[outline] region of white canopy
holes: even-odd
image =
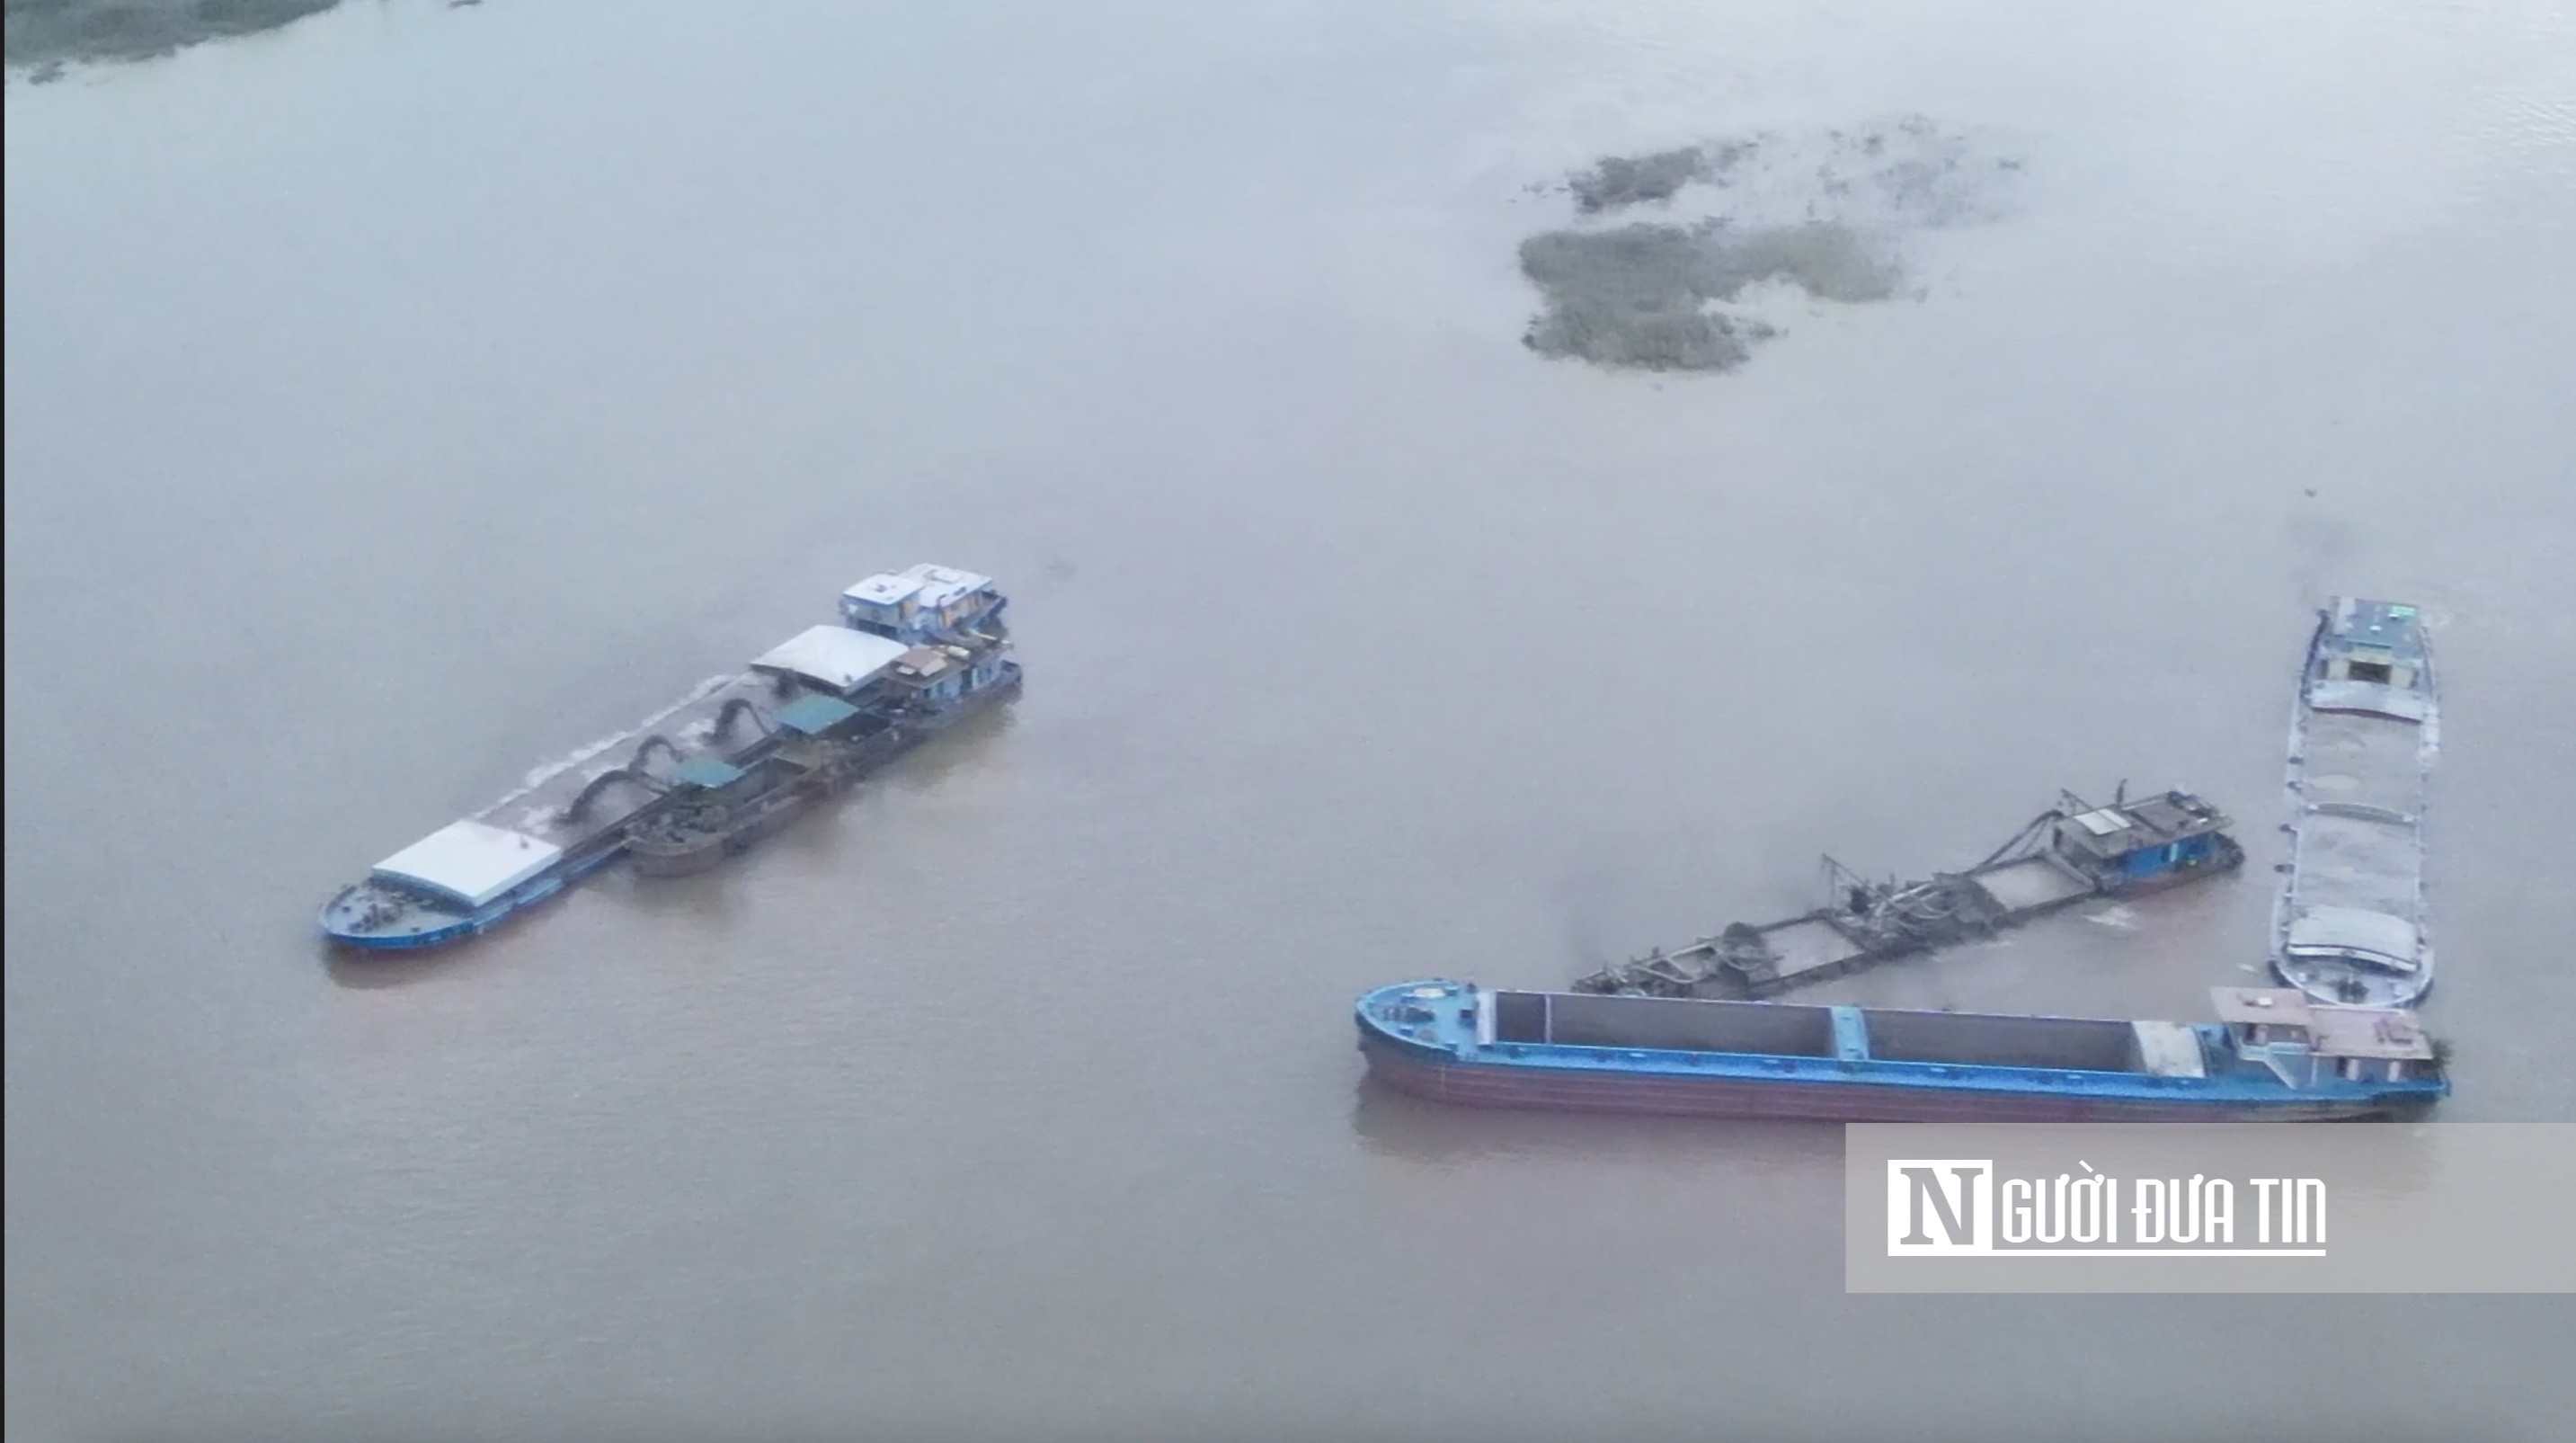
[[[2403,971],[2416,970],[2421,942],[2416,927],[2404,918],[2372,910],[2338,906],[2318,906],[2302,909],[2291,921],[2286,947],[2293,956],[2341,955],[2377,963]]]
[[[750,663],[755,668],[792,673],[838,692],[846,692],[882,673],[909,649],[907,644],[844,626],[816,625]]]
[[[563,854],[558,846],[524,834],[470,819],[457,821],[379,863],[374,871],[379,877],[428,889],[475,910],[551,867]]]

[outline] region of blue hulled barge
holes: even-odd
[[[2450,1091],[2440,1050],[2404,1011],[2316,1005],[2292,989],[2214,989],[2217,1020],[2198,1024],[1498,990],[1445,979],[1378,987],[1357,999],[1358,1044],[1371,1076],[1389,1088],[1441,1102],[1494,1107],[1837,1122],[2324,1121],[2424,1116]]]
[[[527,787],[385,859],[324,906],[320,926],[332,941],[368,951],[411,951],[451,943],[490,929],[632,852],[653,857],[639,872],[701,871],[782,824],[780,796],[809,801],[839,789],[957,721],[1018,694],[1022,674],[1008,654],[1007,600],[990,578],[947,567],[924,565],[867,579],[843,593],[838,624],[813,627],[754,661],[744,673],[711,679],[634,729],[533,774]]]

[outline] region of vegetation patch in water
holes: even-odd
[[[1542,355],[1579,358],[1614,367],[1660,370],[1724,370],[1747,360],[1751,344],[1776,334],[1769,324],[1720,309],[1759,282],[1788,281],[1819,298],[1847,302],[1878,301],[1893,293],[1900,274],[1865,239],[1846,227],[1817,223],[1740,232],[1718,220],[1691,225],[1639,223],[1601,231],[1556,231],[1530,238],[1521,248],[1522,270],[1546,294],[1547,305],[1523,339]]]
[[[1567,184],[1581,212],[1591,214],[1642,202],[1668,200],[1687,184],[1701,177],[1707,168],[1707,157],[1700,147],[1688,147],[1632,158],[1604,158],[1591,169],[1572,177]]]
[[[2018,160],[1990,157],[1918,116],[1864,127],[1801,137],[1769,133],[1602,160],[1551,188],[1572,197],[1575,223],[1532,237],[1521,246],[1521,269],[1542,295],[1542,308],[1523,338],[1532,351],[1621,369],[1722,371],[1744,363],[1754,345],[1778,332],[1741,305],[1748,291],[1767,282],[1782,282],[1817,300],[1848,304],[1882,301],[1897,294],[1903,281],[1900,238],[1907,231],[1995,217],[1997,187],[2019,169]],[[1670,218],[1638,222],[1617,213],[1654,206]]]
[[[339,0],[7,0],[5,15],[5,59],[10,67],[33,67],[32,81],[54,78],[66,63],[140,60],[166,55],[205,41],[270,30],[334,7]]]

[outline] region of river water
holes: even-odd
[[[2290,690],[2311,607],[2333,590],[2418,600],[2435,618],[2448,707],[2434,821],[2445,980],[2426,1017],[2458,1045],[2456,1121],[2571,1121],[2576,545],[2576,20],[2547,4],[1415,5],[561,3],[349,6],[283,31],[7,96],[7,1435],[10,1440],[707,1438],[1934,1439],[2562,1438],[2576,1315],[2561,1298],[1846,1297],[1836,1131],[1441,1112],[1364,1089],[1346,1011],[1359,988],[1425,974],[1554,987],[1607,958],[1810,904],[1819,850],[1881,875],[1972,861],[2065,787],[2193,787],[2233,810],[2255,859],[2243,877],[1825,990],[1888,1003],[2191,1017],[2261,956]],[[993,572],[1014,595],[1025,700],[723,873],[661,884],[615,875],[452,956],[377,968],[327,958],[312,913],[363,866],[815,620],[847,582],[922,559]],[[1541,183],[1604,154],[1913,112],[1985,137],[2023,163],[2010,214],[1912,236],[1906,297],[1808,308],[1731,374],[1643,376],[1532,356],[1516,245],[1570,213]]]

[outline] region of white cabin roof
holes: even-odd
[[[2286,946],[2293,955],[2341,954],[2359,956],[2410,972],[2417,966],[2421,942],[2417,928],[2405,918],[2366,909],[2337,906],[2316,906],[2303,909],[2291,920]]]
[[[884,573],[872,576],[848,588],[843,595],[850,599],[883,606],[892,606],[920,590],[923,584],[920,578]]]
[[[883,672],[908,650],[907,644],[839,625],[815,625],[750,663],[755,668],[792,673],[844,693]]]
[[[971,572],[925,563],[907,569],[902,575],[919,583],[922,588],[920,601],[923,606],[934,608],[942,607],[957,599],[993,584],[992,578]]]
[[[2074,820],[2095,836],[2110,836],[2129,829],[2131,822],[2127,816],[2117,810],[2102,808],[2079,815]]]
[[[477,909],[550,867],[563,855],[558,846],[518,832],[469,819],[457,821],[377,864],[376,876],[429,889]]]

